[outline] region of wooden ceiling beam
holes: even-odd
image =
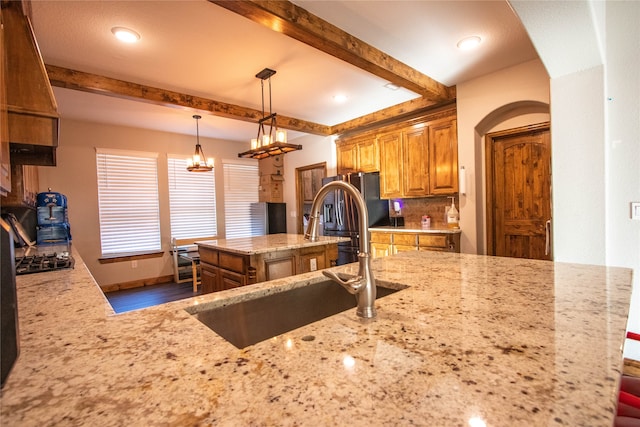
[[[370,45],[288,1],[258,0],[208,0],[211,2],[280,33],[284,34],[373,74],[383,79],[414,92],[433,102],[442,102],[454,98],[453,91],[449,88]]]
[[[255,123],[262,118],[262,112],[258,110],[177,92],[106,77],[51,65],[46,65],[47,73],[52,86],[76,90],[165,106],[182,108],[190,110],[197,110],[221,117]],[[295,131],[324,136],[330,135],[331,127],[286,116],[278,115],[277,119],[279,127]]]
[[[399,104],[335,125],[331,126],[331,135],[341,135],[355,131],[360,131],[377,127],[390,122],[396,121],[402,118],[413,116],[426,112],[431,112],[436,111],[442,108],[449,108],[455,104],[455,100],[451,100],[442,102],[437,102],[421,97]]]

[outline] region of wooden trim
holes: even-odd
[[[105,264],[136,260],[155,258],[163,257],[164,253],[162,250],[158,252],[147,253],[137,254],[120,254],[116,256],[110,257],[102,257],[97,260],[102,264]]]
[[[457,107],[455,100],[437,104],[432,102],[425,102],[424,97],[417,100],[413,100],[400,104],[339,124],[332,126],[331,130],[332,134],[339,134],[341,139],[366,132],[370,131],[375,132],[384,127],[385,131],[393,125],[400,127],[406,126],[456,115]]]
[[[437,102],[451,99],[452,93],[449,88],[370,45],[289,1],[209,0],[210,2],[278,32],[286,35],[370,73],[423,96],[432,101]]]
[[[182,108],[190,113],[194,109],[209,113],[215,116],[256,123],[262,118],[262,112],[254,109],[205,98],[106,77],[98,75],[51,65],[46,65],[48,76],[53,86],[120,98],[139,101],[157,105]],[[286,129],[324,136],[329,136],[332,129],[328,126],[280,115],[278,115],[278,126]]]
[[[143,287],[144,286],[149,286],[173,282],[173,275],[166,275],[162,276],[153,278],[140,279],[132,281],[113,284],[107,285],[100,285],[101,290],[106,293],[121,290]]]

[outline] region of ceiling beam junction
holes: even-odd
[[[383,52],[300,7],[288,1],[253,0],[209,0],[210,2],[247,18],[280,33],[284,34],[401,87],[408,89],[435,103],[455,99],[455,91],[390,56]]]

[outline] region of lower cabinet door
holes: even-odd
[[[219,270],[221,286],[221,290],[225,290],[243,286],[247,284],[247,279],[246,275],[222,269]]]
[[[205,263],[201,263],[201,278],[202,292],[203,294],[210,293],[220,290],[219,285],[219,268]]]

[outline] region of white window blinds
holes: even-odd
[[[157,154],[126,151],[98,149],[96,153],[98,180],[99,213],[101,248],[102,256],[157,251],[161,250],[157,172]]]
[[[224,175],[224,191],[225,209],[226,237],[227,239],[252,236],[252,227],[250,209],[252,203],[258,202],[258,190],[259,184],[258,163],[254,161],[241,163],[235,162],[223,161]]]
[[[181,239],[216,236],[217,234],[215,188],[215,177],[214,170],[207,172],[188,172],[187,167],[187,161],[184,156],[168,155],[168,174],[170,209],[171,237]]]

